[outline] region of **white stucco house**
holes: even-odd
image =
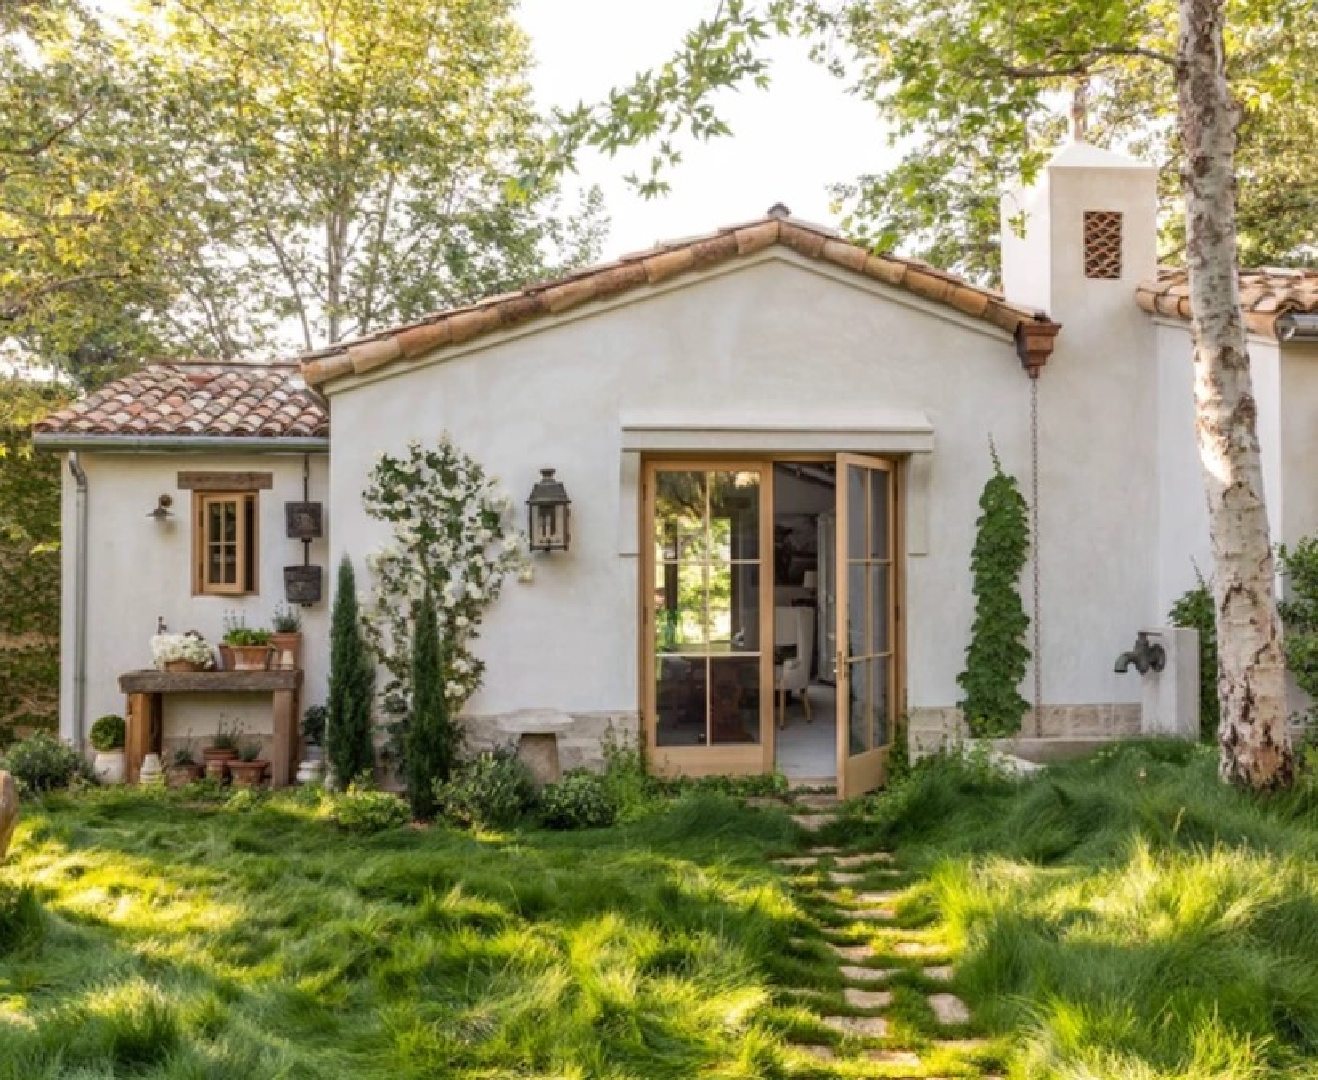
[[[903,716],[918,739],[952,732],[973,608],[969,565],[980,491],[990,472],[990,441],[1037,511],[1037,538],[1024,583],[1036,657],[1021,692],[1038,706],[1025,720],[1027,735],[1112,737],[1141,730],[1142,677],[1114,672],[1114,659],[1211,565],[1196,445],[1185,278],[1155,264],[1155,170],[1115,154],[1076,143],[1057,154],[1035,186],[1004,198],[1004,222],[1023,214],[1024,232],[1003,224],[1003,293],[985,291],[917,262],[868,252],[775,206],[765,217],[322,349],[287,367],[158,365],[105,388],[37,426],[37,444],[65,455],[62,734],[81,743],[93,716],[123,709],[119,673],[149,666],[148,642],[159,621],[218,640],[226,611],[264,625],[283,594],[283,566],[324,567],[325,596],[304,609],[303,704],[325,699],[331,569],[349,554],[366,589],[365,557],[386,540],[382,525],[366,516],[360,496],[376,455],[446,431],[521,503],[549,467],[571,496],[571,548],[537,556],[533,582],[509,585],[490,611],[478,647],[489,671],[464,720],[477,745],[537,727],[555,731],[563,767],[597,759],[605,731],[639,738],[655,769],[688,773],[770,771],[837,782],[850,794],[880,783],[890,734]],[[1318,330],[1318,273],[1264,269],[1242,273],[1274,538],[1290,541],[1318,530]],[[219,712],[262,731],[265,703],[195,694],[171,701],[157,722],[165,739],[211,731]],[[223,500],[244,580],[206,581],[207,517],[213,496]],[[285,535],[285,502],[322,502],[325,534],[306,545]],[[150,516],[165,495],[173,513]]]

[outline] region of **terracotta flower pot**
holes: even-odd
[[[217,646],[220,657],[221,669],[227,671],[232,671],[234,668],[234,660],[232,646],[222,643]]]
[[[271,666],[277,669],[292,669],[301,667],[301,656],[302,632],[277,633],[272,634],[271,642],[274,652]]]
[[[172,660],[164,662],[164,670],[171,672],[192,672],[202,670],[202,666],[191,660]]]
[[[166,769],[166,781],[169,788],[178,788],[201,779],[204,774],[204,766],[196,763],[189,764],[175,764]]]
[[[240,760],[235,760],[228,763],[234,786],[240,788],[255,788],[261,786],[269,763],[263,760],[244,761]]]
[[[229,765],[238,759],[237,749],[208,747],[203,750],[204,769],[205,775],[209,778],[222,782],[227,778]]]
[[[233,656],[233,669],[239,671],[262,671],[267,669],[272,650],[269,645],[230,645]]]

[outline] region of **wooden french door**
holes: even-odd
[[[838,794],[843,798],[855,797],[884,783],[889,746],[896,721],[899,672],[897,662],[897,504],[893,466],[882,459],[840,453],[837,459],[836,622]]]
[[[763,461],[681,461],[647,463],[644,474],[643,665],[646,735],[652,768],[661,775],[749,774],[770,771],[773,760],[772,465]]]

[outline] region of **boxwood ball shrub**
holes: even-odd
[[[85,763],[79,753],[45,732],[37,732],[16,742],[8,749],[0,765],[14,776],[23,791],[30,793],[41,793],[69,786],[75,777],[87,775]]]
[[[89,738],[92,747],[99,752],[105,753],[124,749],[126,732],[124,717],[113,714],[108,714],[98,718],[92,725]]]
[[[605,827],[613,824],[617,816],[617,807],[611,796],[605,778],[599,774],[583,769],[575,769],[566,774],[560,782],[547,786],[542,793],[542,819],[545,826],[552,829],[576,829]]]
[[[517,757],[514,747],[504,746],[480,754],[471,760],[460,764],[448,781],[438,781],[433,788],[440,814],[461,826],[507,827],[515,824],[533,812],[537,802],[537,794],[529,768]]]

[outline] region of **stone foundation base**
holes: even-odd
[[[619,747],[635,748],[638,744],[640,726],[638,713],[633,712],[592,712],[588,713],[560,713],[566,722],[554,735],[557,743],[557,766],[563,773],[579,767],[600,770],[605,765],[604,748],[610,739]],[[475,753],[518,742],[520,736],[511,732],[520,726],[525,713],[461,716],[460,723],[465,734],[468,753]]]
[[[1027,714],[1022,723],[1021,735],[1032,738],[1116,740],[1141,734],[1141,706],[1135,703],[1085,705],[1046,705],[1042,707],[1037,731],[1033,714]],[[908,740],[912,757],[920,757],[935,752],[943,746],[966,741],[970,737],[959,708],[952,707],[919,707],[910,709],[908,716]]]

